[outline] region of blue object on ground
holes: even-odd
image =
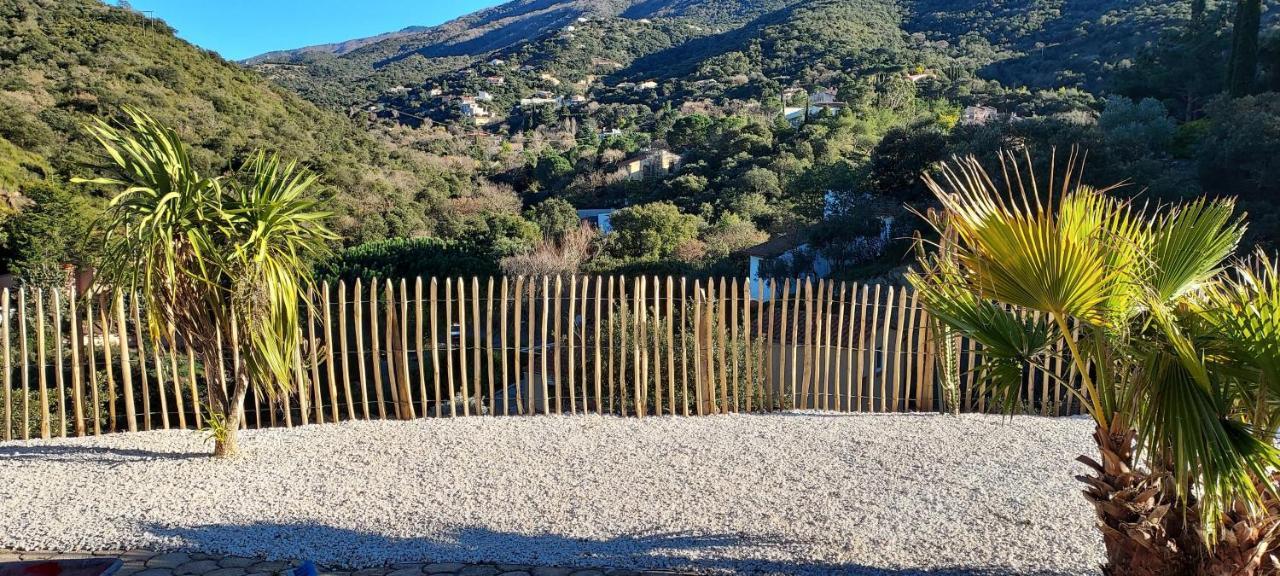
[[[293,576],[318,576],[318,570],[314,562],[309,560],[304,561],[292,571]]]

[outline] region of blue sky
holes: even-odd
[[[216,51],[226,59],[237,60],[274,50],[335,42],[374,35],[416,25],[435,25],[482,8],[499,4],[503,0],[129,0],[133,8],[165,20],[184,39],[202,47]]]

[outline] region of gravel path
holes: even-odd
[[[78,550],[148,547],[279,558],[310,558],[324,564],[360,567],[416,561],[604,566],[774,573],[880,573],[1093,574],[1103,559],[1100,542],[1074,476],[1083,469],[1071,459],[1090,450],[1088,420],[1023,417],[788,413],[691,418],[537,417],[433,419],[404,422],[360,422],[247,432],[241,436],[245,456],[232,461],[212,461],[200,435],[190,431],[155,432],[0,445],[0,548]]]

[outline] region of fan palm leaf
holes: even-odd
[[[1003,186],[995,184],[975,158],[960,160],[942,170],[942,182],[926,176],[926,184],[935,191],[957,236],[956,258],[969,276],[968,282],[985,297],[1057,316],[1074,317],[1093,323],[1103,323],[1107,316],[1102,307],[1120,286],[1120,269],[1112,264],[1110,237],[1102,233],[1105,227],[1121,228],[1127,226],[1128,206],[1108,199],[1100,193],[1071,187],[1076,180],[1077,165],[1070,165],[1059,188],[1050,185],[1042,196],[1032,177],[1016,171],[1017,162],[1010,156],[1001,156],[1007,176]],[[1061,219],[1052,206],[1055,201],[1063,203]]]
[[[1153,471],[1168,474],[1176,503],[1199,506],[1205,540],[1213,542],[1224,511],[1244,505],[1251,512],[1261,512],[1263,482],[1280,464],[1280,454],[1272,445],[1280,399],[1280,291],[1275,265],[1265,261],[1224,280],[1224,268],[1245,230],[1231,200],[1199,200],[1149,211],[1081,183],[1081,164],[1073,155],[1057,174],[1052,167],[1044,184],[1010,155],[1002,153],[999,185],[974,158],[958,160],[927,181],[944,210],[929,220],[944,238],[939,252],[920,257],[921,271],[910,278],[933,317],[983,344],[984,381],[1006,395],[1022,380],[1019,372],[1007,366],[1015,358],[1026,365],[1061,340],[1068,349],[1080,382],[1068,382],[1098,424],[1098,439],[1104,456],[1130,453],[1124,428],[1134,427],[1137,446]],[[1127,463],[1095,467],[1135,488],[1148,483],[1132,480]],[[1052,323],[1042,326],[1009,311],[1009,307],[1046,314]],[[1011,410],[1008,396],[1000,396],[1005,411]],[[1071,328],[1078,327],[1083,335],[1076,339]]]
[[[1021,391],[1031,368],[1050,355],[1052,342],[1056,341],[1056,328],[1040,316],[1018,315],[1010,308],[980,297],[973,287],[967,284],[956,263],[947,250],[943,249],[919,260],[925,269],[922,273],[909,275],[909,280],[930,312],[933,319],[981,344],[981,364],[975,368],[990,393],[995,404],[1007,412],[1013,411],[1021,397]]]

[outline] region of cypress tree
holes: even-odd
[[[1233,97],[1245,96],[1251,92],[1255,81],[1258,55],[1258,43],[1261,15],[1261,0],[1237,0],[1232,43],[1232,48],[1227,77],[1227,89]]]

